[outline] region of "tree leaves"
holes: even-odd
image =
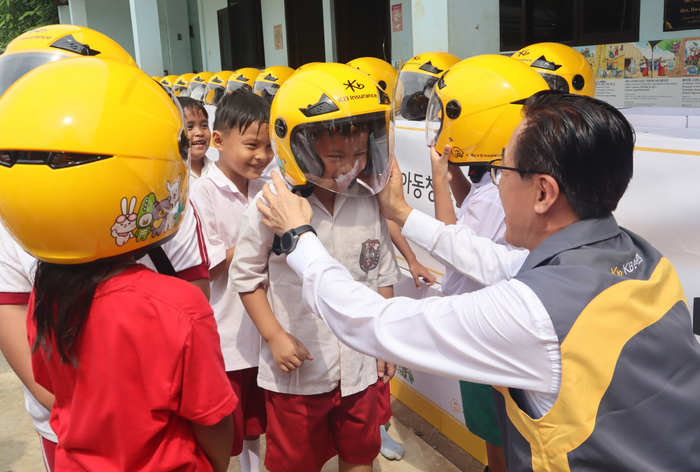
[[[4,50],[8,43],[21,34],[32,29],[50,24],[55,24],[59,22],[57,7],[52,0],[0,0],[0,51]]]

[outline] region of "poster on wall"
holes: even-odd
[[[396,4],[391,7],[392,28],[392,32],[399,32],[403,31],[402,5],[403,4]]]
[[[596,97],[619,107],[700,107],[700,64],[700,38],[675,38],[677,39],[654,40],[631,43],[621,43],[575,47],[590,63],[596,78]]]
[[[664,12],[663,31],[672,31],[692,29],[696,29],[700,27],[700,0],[664,0]]]
[[[275,25],[274,28],[274,41],[275,49],[278,50],[284,49],[283,48],[282,27],[281,23],[280,25]]]

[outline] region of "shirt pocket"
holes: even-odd
[[[378,268],[382,251],[386,249],[381,246],[379,232],[374,230],[362,229],[353,229],[352,243],[349,249],[350,254],[348,258],[350,263],[349,269],[354,279],[376,290],[376,286],[378,278]]]

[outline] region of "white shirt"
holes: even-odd
[[[194,182],[207,174],[209,170],[213,163],[214,162],[205,155],[202,159],[204,164],[200,175],[198,175],[193,171],[191,166],[189,172],[189,180],[191,186]]]
[[[527,251],[512,251],[485,238],[479,237],[466,227],[453,225],[447,226],[414,210],[404,225],[402,234],[429,251],[433,257],[486,285],[484,289],[456,296],[434,297],[418,300],[402,297],[386,300],[353,281],[345,269],[329,256],[317,239],[311,235],[302,236],[296,249],[287,259],[290,266],[303,280],[303,301],[312,311],[322,316],[334,334],[350,346],[364,353],[425,372],[491,385],[523,389],[528,407],[540,416],[548,411],[556,399],[561,384],[561,354],[556,332],[545,308],[534,292],[523,283],[513,278],[527,257]]]
[[[198,211],[206,238],[206,244],[211,266],[214,267],[226,259],[226,250],[237,245],[240,227],[243,216],[249,204],[248,200],[215,164],[208,173],[193,184],[191,197]],[[210,302],[215,314],[226,370],[233,371],[257,366],[261,339],[258,331],[245,310],[237,292],[228,288],[229,275],[228,271],[210,282]],[[248,195],[252,197],[262,189],[263,181],[248,181]]]
[[[339,386],[343,397],[365,390],[377,381],[376,360],[352,350],[336,338],[322,320],[312,314],[301,301],[302,288],[300,280],[287,264],[285,255],[278,256],[270,252],[274,235],[261,221],[261,215],[252,203],[245,215],[230,274],[230,287],[239,292],[251,292],[261,285],[267,287],[267,296],[272,310],[283,329],[301,341],[314,358],[289,374],[282,372],[274,361],[271,351],[264,341],[261,348],[258,383],[261,387],[272,391],[289,394],[310,395],[328,392]],[[391,286],[399,280],[399,272],[385,219],[381,215],[375,198],[336,196],[332,216],[314,195],[307,198],[314,211],[312,223],[322,243],[350,272],[351,278],[360,282],[372,296],[382,297],[376,294],[377,288]]]
[[[469,227],[478,235],[511,248],[505,241],[505,216],[497,187],[493,183],[487,171],[478,183],[473,183],[469,192],[463,202],[457,215],[457,225],[464,225]],[[446,267],[446,272],[441,282],[441,290],[446,296],[471,292],[483,288],[483,285]]]

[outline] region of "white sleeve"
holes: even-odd
[[[557,365],[560,360],[559,345],[554,328],[542,303],[528,287],[517,280],[505,281],[473,293],[450,297],[434,297],[418,300],[402,297],[387,300],[361,284],[354,282],[345,268],[330,257],[318,239],[310,234],[300,238],[297,248],[287,257],[287,262],[303,280],[303,301],[309,309],[323,318],[333,333],[343,342],[359,352],[425,372],[486,384],[518,388],[548,396],[557,395],[560,377]]]
[[[511,250],[504,246],[493,242],[488,238],[477,236],[475,232],[468,227],[459,225],[445,225],[441,222],[414,209],[410,214],[402,229],[402,235],[429,251],[430,255],[452,270],[468,277],[486,286],[493,285],[502,280],[507,280],[515,276],[530,252],[521,249]]]
[[[24,251],[14,239],[10,235],[0,222],[0,294],[22,293],[27,295],[31,291],[33,283],[33,273],[36,262],[35,258]]]

